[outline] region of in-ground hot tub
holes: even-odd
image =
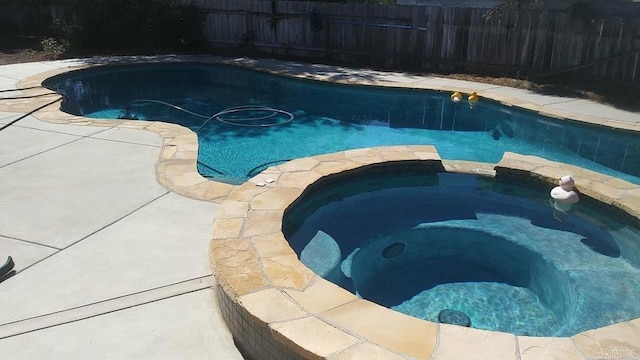
[[[355,150],[301,159],[270,168],[232,191],[222,204],[214,220],[211,256],[218,285],[217,293],[223,316],[238,345],[251,357],[260,358],[266,353],[275,354],[272,358],[342,358],[429,359],[462,358],[473,352],[489,358],[511,358],[516,354],[524,359],[557,358],[583,358],[585,354],[604,354],[612,348],[621,353],[632,354],[640,351],[640,317],[581,332],[570,337],[538,337],[478,329],[475,322],[471,328],[428,321],[380,306],[324,279],[301,262],[282,232],[290,232],[292,224],[282,224],[290,212],[303,205],[315,212],[313,203],[304,200],[353,178],[367,179],[392,167],[397,173],[399,165],[417,166],[427,174],[442,172],[483,174],[501,179],[515,179],[516,185],[529,178],[546,182],[539,194],[546,194],[559,177],[573,172],[582,201],[572,214],[554,213],[570,225],[579,215],[585,219],[595,216],[587,211],[589,198],[598,199],[622,221],[619,228],[613,224],[615,244],[590,235],[546,243],[566,249],[565,254],[574,264],[589,263],[582,257],[586,253],[601,260],[614,259],[633,272],[640,249],[636,242],[619,241],[619,234],[636,232],[632,225],[640,216],[640,195],[635,185],[583,169],[534,157],[508,153],[498,165],[459,161],[442,161],[433,146],[398,146]],[[320,246],[332,260],[324,265],[325,276],[342,270],[343,265],[351,253],[351,280],[358,278],[358,284],[377,284],[360,275],[381,257],[391,261],[409,252],[414,243],[406,240],[401,246],[398,241],[375,248],[376,241],[368,242],[377,258],[360,262],[354,253],[340,249],[340,256],[335,258],[336,247]],[[523,260],[527,252],[537,250],[508,238],[541,220],[550,220],[554,214],[544,203],[544,209],[552,214],[541,212],[535,223],[525,218],[506,234],[486,234],[488,230],[468,226],[474,219],[449,220],[448,226],[456,231],[455,222],[467,222],[468,234],[483,234],[483,242],[493,239],[501,252],[505,241],[511,242],[505,250],[517,248]],[[543,282],[572,303],[572,294],[562,295],[558,288],[573,289],[576,300],[581,301],[581,290],[576,283],[567,283],[561,276],[568,271],[570,276],[581,273],[579,266],[572,270],[555,266],[556,260],[543,257],[543,263],[550,272],[531,272],[546,280],[559,276],[560,283]],[[616,282],[601,281],[603,295],[615,288],[628,288],[638,281],[618,269],[611,269],[609,276]],[[394,203],[380,211],[371,211],[371,216],[351,217],[355,221],[384,225],[385,215],[394,214]],[[439,231],[445,218],[434,219],[430,223],[423,219],[408,231]],[[372,192],[380,189],[379,185],[361,185],[343,191],[345,199],[359,192]],[[620,307],[584,308],[591,312],[614,313],[628,309],[626,303]],[[557,309],[541,301],[542,307],[564,326],[571,323],[554,314]],[[543,287],[530,285],[531,292],[540,299],[549,299]],[[495,284],[522,292],[516,282]],[[478,184],[491,185],[491,178],[474,178]],[[448,203],[460,209],[473,209],[464,203]],[[548,225],[540,231],[563,232]],[[532,256],[528,264],[539,264],[539,257]],[[424,200],[423,208],[434,207],[433,202]],[[432,178],[431,186],[448,176]],[[452,210],[442,206],[442,215]],[[583,270],[585,278],[595,274]],[[510,295],[503,291],[500,298],[506,298]],[[511,192],[508,186],[502,193]]]
[[[586,197],[568,213],[561,213],[549,204],[549,187],[530,182],[522,184],[473,175],[445,173],[429,174],[405,165],[392,164],[358,176],[342,177],[306,192],[285,214],[283,232],[303,263],[320,275],[365,299],[418,318],[436,322],[441,311],[447,309],[459,311],[469,316],[473,327],[533,336],[570,336],[582,331],[640,317],[640,244],[640,233],[623,218],[613,214]]]

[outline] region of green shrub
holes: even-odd
[[[76,4],[74,11],[75,15],[71,21],[63,27],[64,33],[69,46],[75,50],[130,50],[153,49],[195,49],[201,46],[204,40],[203,28],[205,16],[195,4],[184,5],[175,0],[85,0]]]
[[[50,54],[55,58],[66,52],[67,48],[67,44],[64,42],[52,37],[46,37],[41,39],[40,43],[43,50],[44,51]]]

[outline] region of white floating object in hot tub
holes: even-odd
[[[574,181],[571,175],[567,175],[559,178],[559,186],[553,188],[550,193],[551,197],[558,203],[567,204],[574,204],[579,201],[579,197],[577,192],[573,189]]]

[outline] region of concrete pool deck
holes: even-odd
[[[191,199],[169,191],[157,181],[156,168],[164,140],[156,133],[122,127],[78,126],[46,123],[29,116],[0,132],[0,263],[10,256],[15,260],[17,274],[0,284],[0,353],[4,359],[242,359],[220,316],[212,289],[215,285],[207,253],[213,219],[218,204]],[[53,69],[51,63],[0,66],[0,90],[12,89],[25,77]],[[5,112],[6,103],[0,99],[0,127],[16,119],[24,112]],[[20,92],[3,92],[0,97],[20,97]]]
[[[299,160],[261,175],[277,179],[273,186],[257,187],[252,182],[239,187],[214,183],[199,176],[195,170],[197,140],[192,132],[174,125],[131,121],[95,121],[60,113],[56,102],[0,132],[0,262],[9,254],[15,258],[18,274],[0,284],[2,312],[0,319],[0,352],[17,359],[60,358],[109,358],[241,359],[219,314],[211,289],[218,285],[211,275],[207,250],[213,232],[213,251],[216,273],[223,274],[222,288],[232,289],[253,317],[285,346],[311,358],[352,359],[399,359],[403,358],[436,359],[479,358],[496,359],[584,359],[640,357],[640,319],[574,337],[557,339],[517,337],[509,334],[484,332],[401,319],[403,332],[392,326],[382,329],[352,317],[371,303],[354,299],[313,277],[286,248],[272,246],[270,234],[277,233],[283,207],[298,196],[306,185],[321,176],[381,160],[439,159],[435,150],[427,147],[374,150]],[[293,76],[351,83],[466,91],[475,90],[484,96],[554,116],[640,131],[640,115],[581,100],[552,97],[499,86],[444,79],[267,60],[239,59],[204,59],[191,56],[190,60],[221,61]],[[78,60],[0,66],[0,90],[39,85],[44,78],[74,68],[128,60],[122,58]],[[21,115],[58,98],[45,89],[0,93],[0,127]],[[580,190],[595,189],[593,195],[615,196],[619,204],[639,217],[640,212],[639,189],[609,177],[584,178]],[[233,260],[228,243],[244,247],[248,237],[268,265],[251,274],[258,283],[237,279],[242,291],[230,286],[238,265],[220,264],[221,259]],[[559,169],[526,157],[512,156],[502,164],[553,178]],[[462,162],[444,162],[449,171],[490,172],[493,168]],[[412,328],[426,336],[416,348],[408,340]],[[317,292],[338,292],[329,304],[313,295]],[[400,316],[374,308],[378,318],[393,321]],[[181,60],[171,57],[127,59],[131,61]],[[333,340],[325,347],[320,335]]]

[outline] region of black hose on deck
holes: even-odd
[[[32,110],[27,113],[20,116],[16,119],[12,121],[7,124],[3,125],[0,127],[0,131],[1,131],[10,126],[40,110],[59,101],[63,99],[63,96],[52,101],[38,107]]]

